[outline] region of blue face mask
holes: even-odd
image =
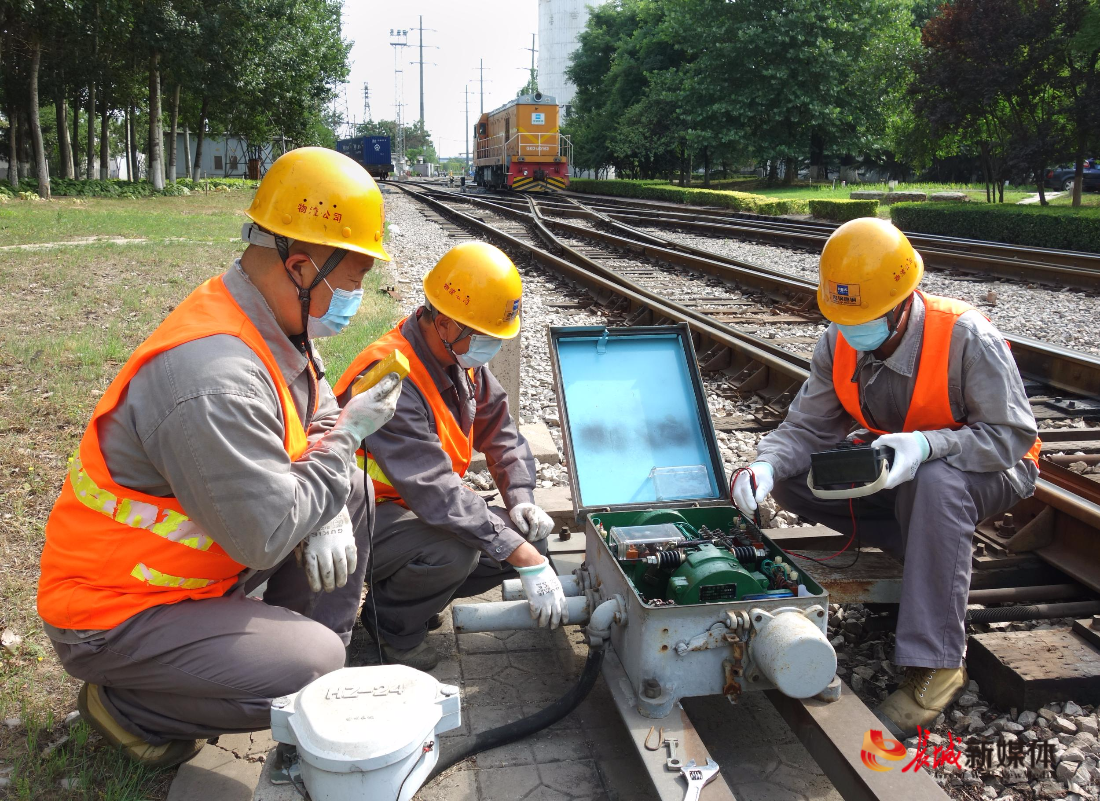
[[[327,279],[322,279],[332,292],[332,296],[328,309],[320,318],[309,316],[307,327],[308,336],[312,338],[334,336],[346,328],[358,310],[363,297],[363,288],[351,291],[340,288],[333,288],[328,284]]]
[[[890,334],[889,327],[885,318],[879,318],[860,325],[844,325],[838,324],[838,328],[850,346],[859,352],[870,352],[875,350],[885,342]]]
[[[465,354],[454,354],[457,362],[464,370],[486,365],[500,350],[503,344],[501,339],[485,335],[471,335],[469,347]]]

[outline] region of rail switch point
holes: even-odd
[[[352,387],[352,397],[368,390],[377,384],[382,378],[390,373],[397,373],[401,381],[409,375],[410,367],[407,358],[400,352],[395,350],[379,362],[369,371],[355,382]]]

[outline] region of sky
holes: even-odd
[[[410,123],[419,118],[419,69],[418,62],[419,16],[423,14],[424,46],[425,122],[441,158],[465,153],[466,122],[464,89],[469,88],[469,124],[471,129],[480,113],[479,58],[484,60],[484,107],[487,112],[509,100],[526,83],[531,62],[531,35],[537,32],[538,0],[400,0],[394,3],[371,0],[343,0],[343,36],[353,44],[349,57],[350,73],[346,89],[347,117],[363,121],[363,83],[369,83],[371,112],[374,120],[395,118],[395,48],[403,82],[404,121]],[[408,47],[391,47],[390,29],[408,29]],[[342,111],[343,93],[336,103]]]

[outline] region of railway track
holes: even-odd
[[[637,239],[545,217],[545,201],[524,197],[525,210],[514,200],[502,204],[499,199],[402,187],[445,219],[445,224],[475,231],[545,266],[591,294],[600,305],[625,325],[686,323],[692,331],[702,372],[722,377],[731,394],[758,396],[763,403],[752,413],[759,427],[773,427],[785,417],[787,407],[809,372],[809,358],[776,341],[759,337],[717,318],[708,298],[670,300],[657,282],[642,280],[647,270],[608,267],[608,261],[620,261],[622,252],[644,260],[643,268],[655,261],[684,268],[771,299],[775,309],[802,315],[809,323],[816,313],[816,285],[804,279],[642,234]],[[1100,419],[1100,357],[1084,354],[1025,337],[1010,335],[1009,340],[1040,426],[1068,418]],[[1062,513],[1093,530],[1100,538],[1100,500],[1094,495],[1095,483],[1045,460],[1036,496],[1039,503],[1057,502]],[[1045,452],[1069,450],[1100,451],[1100,427],[1047,430]],[[1074,570],[1071,576],[1100,593],[1100,566],[1095,565],[1095,541],[1076,540],[1073,549],[1080,561],[1060,556],[1057,562]],[[991,563],[1009,558],[1004,539],[990,536],[985,543]],[[573,201],[577,211],[600,214]]]
[[[663,227],[688,230],[704,235],[747,239],[819,251],[836,225],[822,222],[787,219],[701,207],[687,207],[677,204],[573,193],[562,193],[539,203],[557,216],[592,219],[592,213],[604,215],[610,222],[625,226]],[[952,270],[1090,291],[1100,291],[1100,254],[1027,247],[985,241],[906,232],[930,269]],[[577,200],[586,208],[577,209]]]
[[[715,307],[727,297],[668,297],[668,272],[654,279],[653,261],[695,272],[698,290],[715,296],[718,286],[731,285],[759,300],[760,316],[776,310],[812,324],[818,317],[815,285],[799,278],[625,228],[614,228],[615,233],[546,216],[566,208],[554,201],[476,196],[401,186],[402,190],[425,205],[425,213],[458,237],[474,235],[492,240],[516,257],[526,257],[587,292],[611,319],[625,325],[685,323],[692,332],[701,371],[737,395],[758,395],[763,403],[752,412],[759,429],[774,426],[785,416],[786,408],[808,374],[808,358],[783,343],[754,335],[725,321]],[[992,593],[991,599],[1056,589],[1061,593],[1042,601],[1100,595],[1100,566],[1095,545],[1100,537],[1100,485],[1045,460],[1035,495],[1015,510],[1016,519],[985,520],[977,533],[973,591]],[[937,788],[906,785],[904,791],[882,783],[888,775],[866,776],[838,745],[854,736],[845,720],[858,718],[868,710],[845,688],[846,709],[819,707],[777,696],[770,698],[838,787],[844,787],[844,797],[881,801],[890,797],[943,798]],[[1067,417],[1100,417],[1100,359],[1023,337],[1009,337],[1040,422]],[[1046,433],[1052,450],[1087,449],[1100,452],[1100,427],[1062,429]],[[601,224],[607,215],[582,203],[568,202],[574,217]],[[786,547],[803,547],[792,540]]]

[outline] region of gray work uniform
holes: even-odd
[[[158,497],[176,497],[189,517],[236,561],[248,567],[237,586],[221,598],[188,601],[146,609],[109,631],[76,631],[44,626],[69,674],[104,687],[103,700],[125,728],[152,742],[261,729],[269,725],[269,702],[342,665],[362,594],[374,496],[354,462],[355,440],[348,432],[331,431],[340,411],[327,380],[314,381],[302,352],[283,333],[267,303],[237,263],[223,276],[229,292],[265,339],[288,386],[311,446],[293,463],[283,447],[284,424],[277,390],[260,359],[238,338],[221,334],[189,342],[157,355],[140,368],[117,406],[99,424],[100,443],[107,468],[116,484]],[[313,593],[290,552],[302,540],[348,505],[361,557],[346,586],[334,593]],[[245,591],[268,581],[263,602],[245,597]]]
[[[373,582],[362,613],[367,624],[373,626],[372,614],[377,614],[378,634],[393,647],[404,651],[417,645],[426,637],[427,621],[455,598],[482,593],[515,573],[505,561],[526,539],[513,529],[504,510],[492,506],[462,484],[437,436],[435,416],[424,397],[411,381],[406,381],[393,418],[364,443],[408,508],[390,501],[379,504],[373,544]],[[532,451],[510,416],[506,392],[486,367],[475,368],[472,387],[466,373],[456,365],[441,365],[432,354],[417,324],[422,308],[404,322],[401,331],[428,372],[451,414],[483,454],[507,509],[534,500],[536,466]],[[545,540],[534,544],[544,552]],[[350,389],[340,400],[346,402]]]
[[[1003,511],[1033,493],[1038,471],[1033,463],[1022,459],[1036,439],[1037,427],[1017,368],[1002,336],[980,312],[970,310],[958,318],[952,332],[949,354],[948,383],[951,412],[964,427],[924,432],[931,448],[930,460],[921,465],[912,481],[853,503],[817,499],[805,486],[812,452],[832,448],[849,434],[855,424],[834,391],[832,376],[837,327],[832,324],[818,342],[812,358],[810,377],[796,396],[783,423],[760,441],[757,459],[772,465],[776,476],[775,499],[784,508],[845,533],[852,533],[852,509],[863,543],[880,547],[904,561],[901,605],[896,635],[895,662],[902,666],[959,668],[965,657],[965,612],[970,584],[973,530],[978,521]],[[859,353],[853,379],[858,383],[861,409],[869,425],[881,430],[901,432],[913,393],[923,342],[925,306],[915,295],[908,325],[897,351],[884,361],[869,353]],[[818,571],[827,580],[827,566]]]

